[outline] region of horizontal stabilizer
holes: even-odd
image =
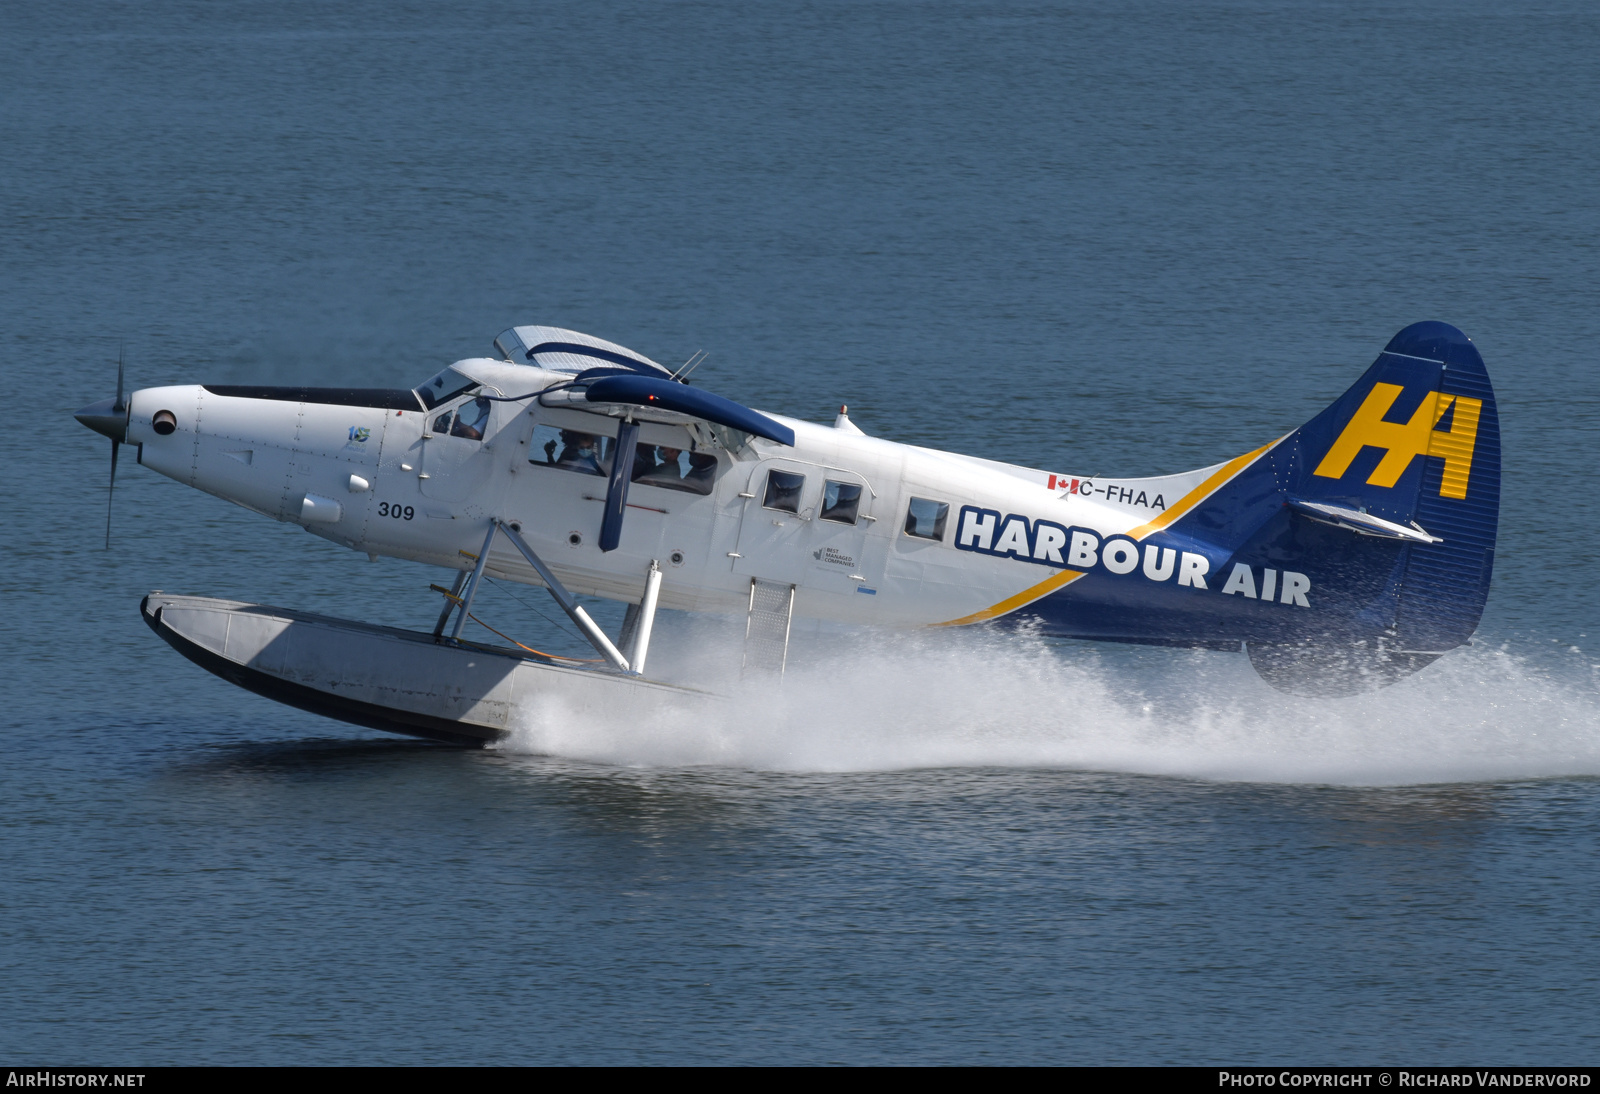
[[[1303,513],[1313,520],[1339,527],[1364,535],[1425,543],[1441,543],[1443,538],[1432,536],[1414,523],[1409,527],[1345,506],[1290,497],[1286,501],[1290,507]]]

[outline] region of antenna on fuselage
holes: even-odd
[[[701,348],[672,375],[671,379],[686,383],[688,375],[706,359],[708,353]]]

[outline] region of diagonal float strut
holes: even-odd
[[[495,518],[492,523],[489,538],[485,545],[484,557],[496,531],[502,533],[518,550],[539,575],[553,598],[600,654],[620,672],[637,675],[639,670],[630,666],[628,661],[517,531]],[[642,664],[642,656],[637,659]]]

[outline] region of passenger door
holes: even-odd
[[[819,591],[850,594],[863,582],[867,527],[871,524],[874,496],[868,481],[856,472],[774,457],[760,462],[754,469],[747,487],[733,572]]]

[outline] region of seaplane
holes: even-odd
[[[692,361],[673,370],[625,347],[565,328],[517,325],[493,339],[494,355],[459,360],[414,388],[374,389],[192,384],[124,390],[75,414],[80,423],[112,440],[112,482],[121,445],[133,446],[140,466],[368,556],[391,556],[454,572],[433,631],[408,631],[279,607],[153,592],[140,605],[148,626],[195,664],[255,693],[349,723],[476,747],[504,738],[520,718],[638,710],[705,693],[646,672],[658,609],[743,616],[742,674],[781,682],[795,619],[877,628],[1007,627],[1042,636],[1243,653],[1266,684],[1299,695],[1339,697],[1396,683],[1470,640],[1489,592],[1498,520],[1501,451],[1495,399],[1481,355],[1461,330],[1437,321],[1402,329],[1354,385],[1314,419],[1254,450],[1205,468],[1159,477],[1128,478],[1028,468],[869,436],[841,409],[830,425],[758,411],[694,385]],[[485,577],[543,587],[598,655],[582,660],[463,633]],[[628,605],[619,635],[609,636],[578,601],[585,595]]]

